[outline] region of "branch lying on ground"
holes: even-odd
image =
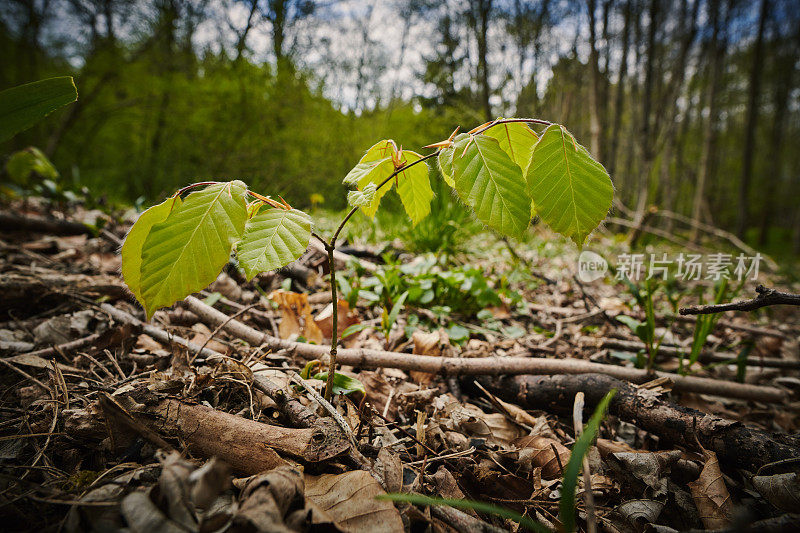
[[[479,378],[480,384],[505,401],[512,402],[525,409],[544,409],[555,412],[568,413],[572,404],[571,400],[579,392],[584,392],[586,409],[592,410],[610,389],[617,388],[617,393],[612,400],[609,409],[610,413],[643,429],[676,444],[690,448],[694,447],[694,433],[705,448],[715,451],[721,461],[735,467],[746,468],[754,472],[763,465],[800,455],[800,439],[782,438],[762,431],[749,428],[738,422],[717,417],[660,399],[653,391],[639,388],[609,376],[594,374],[582,375],[491,377]]]
[[[417,355],[364,349],[339,349],[338,354],[339,363],[362,368],[378,368],[385,367],[419,371],[443,375],[561,374],[601,373],[636,383],[643,383],[658,377],[667,377],[674,383],[673,390],[780,403],[787,399],[787,393],[777,388],[745,384],[659,372],[650,374],[643,370],[626,367],[600,364],[577,359],[546,359],[523,357],[454,358]],[[217,326],[228,321],[222,329],[254,346],[267,346],[274,350],[286,350],[310,360],[323,358],[328,355],[328,349],[323,346],[287,341],[260,332],[236,320],[190,296],[182,303],[208,325]]]
[[[751,311],[768,306],[779,305],[789,305],[800,306],[800,295],[784,292],[758,285],[756,289],[758,296],[750,300],[723,304],[694,306],[680,309],[679,314],[684,315],[709,314],[730,311]]]
[[[94,236],[94,231],[88,226],[81,223],[68,220],[54,218],[50,219],[36,217],[24,216],[7,212],[0,212],[0,230],[7,231],[22,231],[44,233],[54,235],[83,235]]]

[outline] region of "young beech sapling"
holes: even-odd
[[[339,234],[357,209],[374,218],[382,197],[394,186],[413,225],[428,216],[433,195],[426,161],[436,157],[442,177],[481,222],[505,236],[521,237],[534,215],[580,246],[605,217],[612,203],[613,187],[608,173],[563,126],[536,119],[500,118],[462,134],[453,133],[448,139],[425,147],[436,150],[424,156],[398,147],[393,140],[383,140],[372,146],[344,179],[344,183],[354,188],[346,195],[352,207],[328,241],[313,232],[313,224],[308,214],[293,208],[278,195],[279,200],[250,191],[242,181],[196,183],[183,188],[163,202],[146,210],[132,227],[122,247],[122,273],[129,288],[143,306],[149,319],[157,309],[167,307],[213,282],[234,252],[248,280],[261,272],[277,269],[300,257],[312,237],[321,241],[328,253],[332,301],[337,302],[337,287],[333,256]],[[325,394],[330,400],[335,375],[338,338],[333,338],[330,351],[331,359]],[[337,305],[333,305],[332,331],[338,331]],[[538,135],[529,125],[544,126]]]

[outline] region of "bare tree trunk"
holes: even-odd
[[[480,86],[481,104],[486,122],[493,119],[490,101],[490,89],[488,77],[488,29],[489,19],[492,8],[492,0],[470,0],[469,11],[468,16],[476,38],[478,56],[477,59],[477,80]]]
[[[651,111],[653,95],[654,75],[654,69],[656,58],[656,34],[660,12],[660,0],[650,0],[646,60],[646,69],[642,105],[641,129],[642,163],[639,170],[638,199],[634,218],[634,222],[639,226],[645,214],[649,195],[650,175],[654,158],[653,148],[655,144],[651,127]]]
[[[703,205],[706,184],[709,180],[717,135],[718,95],[725,50],[725,46],[720,36],[720,0],[712,0],[709,4],[710,16],[712,27],[712,36],[709,48],[710,58],[709,68],[710,72],[710,80],[707,93],[709,114],[704,126],[702,155],[698,172],[698,178],[693,201],[692,218],[697,221],[701,221],[701,212]],[[693,227],[690,237],[691,242],[697,242],[699,235],[697,228]]]
[[[588,0],[587,4],[588,12],[590,39],[590,55],[589,60],[591,87],[589,93],[590,121],[590,151],[597,158],[601,158],[600,150],[601,144],[600,140],[601,126],[600,122],[599,99],[600,85],[599,60],[596,39],[597,41],[596,28],[596,0]]]
[[[753,61],[750,76],[748,101],[747,118],[745,129],[745,137],[742,174],[739,191],[739,207],[736,233],[738,237],[743,238],[749,221],[749,191],[752,178],[753,166],[756,144],[756,131],[758,123],[759,107],[758,102],[760,90],[763,56],[763,45],[766,21],[769,10],[769,0],[761,0],[758,31],[754,47]]]
[[[761,196],[762,205],[760,219],[759,244],[763,245],[767,242],[768,232],[774,218],[775,212],[774,198],[782,175],[781,167],[783,163],[784,149],[784,139],[786,130],[789,100],[792,87],[792,79],[795,73],[793,66],[797,47],[793,46],[786,52],[779,55],[776,61],[776,71],[779,75],[775,83],[773,98],[774,115],[770,137],[768,166]],[[794,237],[797,244],[800,232],[796,232]],[[794,226],[798,227],[796,220]]]
[[[613,177],[616,170],[617,155],[622,116],[624,108],[625,80],[627,73],[628,52],[629,48],[631,15],[631,0],[628,0],[625,5],[624,12],[624,24],[621,45],[622,43],[622,53],[620,69],[617,82],[616,94],[614,108],[614,116],[609,153],[606,158],[609,174]]]

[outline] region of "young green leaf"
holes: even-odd
[[[530,198],[527,193],[525,183],[520,169],[501,148],[497,140],[483,135],[474,135],[463,138],[454,145],[453,163],[455,188],[460,198],[468,205],[473,208],[479,220],[503,234],[515,237],[521,236],[530,222]]]
[[[247,221],[242,239],[237,245],[237,256],[248,281],[259,273],[277,269],[299,258],[307,249],[311,236],[311,218],[305,213],[296,209],[289,210],[264,206],[261,211]]]
[[[394,165],[391,158],[395,153],[394,143],[389,140],[382,140],[371,147],[352,170],[344,177],[343,183],[350,185],[355,184],[359,190],[364,191],[369,184],[374,184],[376,187],[394,172]],[[374,217],[383,196],[387,193],[392,186],[388,185],[377,190],[369,203],[360,206],[363,212],[370,218]]]
[[[398,181],[397,190],[406,212],[415,226],[430,213],[430,205],[434,195],[428,176],[428,167],[423,161],[403,170],[397,175]],[[411,151],[402,151],[407,165],[411,164],[422,159],[420,155]]]
[[[202,289],[215,280],[220,271],[228,261],[234,244],[240,239],[244,230],[247,214],[245,198],[246,186],[241,180],[212,185],[188,195],[182,205],[175,208],[166,220],[153,226],[143,245],[141,272],[142,301],[149,319],[157,309],[168,306],[190,294]]]
[[[447,499],[435,497],[431,497],[413,493],[389,493],[375,496],[377,500],[386,500],[398,502],[405,502],[417,505],[432,506],[448,506],[459,509],[472,510],[494,515],[512,520],[518,523],[527,529],[539,533],[550,533],[550,530],[538,522],[526,516],[521,515],[509,509],[485,502],[460,499]]]
[[[578,246],[582,246],[586,238],[608,214],[613,198],[613,186],[610,178],[604,167],[592,158],[587,149],[577,143],[574,138],[562,125],[550,125],[535,146],[529,168],[526,175],[529,191],[541,219],[555,231],[572,239]]]
[[[44,178],[54,180],[58,178],[59,174],[57,170],[43,152],[34,147],[30,147],[23,150],[18,151],[11,155],[6,164],[6,171],[11,180],[19,184],[24,185],[33,173],[34,173]]]
[[[72,77],[56,77],[26,84],[8,89],[0,92],[0,142],[7,140],[17,133],[28,128],[58,108],[77,100],[78,95]]]
[[[122,268],[121,268],[123,279],[139,302],[144,303],[140,281],[141,277],[142,253],[143,245],[153,226],[167,219],[174,208],[183,203],[179,196],[169,198],[160,204],[151,207],[143,212],[132,226],[126,237],[121,249]]]
[[[443,149],[442,149],[437,157],[438,166],[441,174],[446,183],[451,187],[455,188],[455,183],[453,179],[453,163],[454,145],[451,145]],[[456,142],[465,136],[467,134],[463,134],[455,138]]]
[[[409,291],[404,291],[397,299],[392,307],[391,311],[387,313],[385,309],[382,317],[383,327],[386,336],[388,337],[390,332],[396,321],[403,306],[405,301],[409,295]]]
[[[570,533],[575,532],[575,491],[582,464],[583,458],[596,438],[600,424],[611,400],[616,393],[616,389],[611,389],[599,403],[584,430],[573,446],[568,464],[564,470],[564,477],[562,483],[559,516],[565,532]]]
[[[500,146],[522,170],[523,175],[526,175],[530,164],[533,151],[535,145],[538,140],[538,136],[525,123],[502,123],[494,126],[487,130],[484,135],[497,139]]]
[[[337,372],[334,374],[332,392],[333,395],[343,394],[347,395],[353,392],[365,392],[364,385],[359,380]],[[327,382],[328,372],[326,371],[315,374],[313,378]]]
[[[370,183],[365,186],[363,190],[354,190],[348,192],[347,197],[348,204],[354,207],[364,207],[369,205],[374,200],[377,188],[375,183]]]

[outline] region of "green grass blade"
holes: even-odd
[[[613,186],[610,178],[604,167],[592,158],[587,149],[577,143],[572,135],[560,125],[551,125],[545,131],[535,146],[526,177],[530,195],[542,220],[555,231],[573,240],[578,246],[582,246],[586,238],[606,216],[611,206],[613,197]]]
[[[311,236],[311,219],[306,213],[295,209],[289,210],[269,207],[264,209],[246,222],[244,234],[237,246],[237,256],[249,282],[258,273],[277,269],[299,258],[307,249]]]
[[[17,133],[30,127],[55,110],[77,100],[78,94],[72,77],[56,77],[30,83],[5,90],[0,93],[0,142],[10,139]]]
[[[538,522],[528,517],[523,516],[511,510],[495,505],[483,502],[468,500],[458,500],[424,496],[419,494],[391,493],[378,495],[377,494],[376,499],[410,503],[415,505],[438,506],[449,506],[454,508],[472,510],[507,518],[516,522],[531,531],[539,533],[550,533],[550,530]]]
[[[594,413],[582,433],[573,446],[569,461],[564,471],[559,509],[559,515],[565,532],[571,533],[576,530],[575,490],[582,465],[583,458],[596,438],[600,424],[611,400],[616,393],[616,389],[611,389],[597,406]]]
[[[141,282],[143,302],[148,318],[158,309],[170,305],[192,293],[201,290],[214,281],[229,259],[233,246],[242,236],[247,216],[245,197],[246,187],[241,180],[215,184],[187,196],[183,204],[174,209],[166,220],[154,225],[145,240],[142,250]]]

